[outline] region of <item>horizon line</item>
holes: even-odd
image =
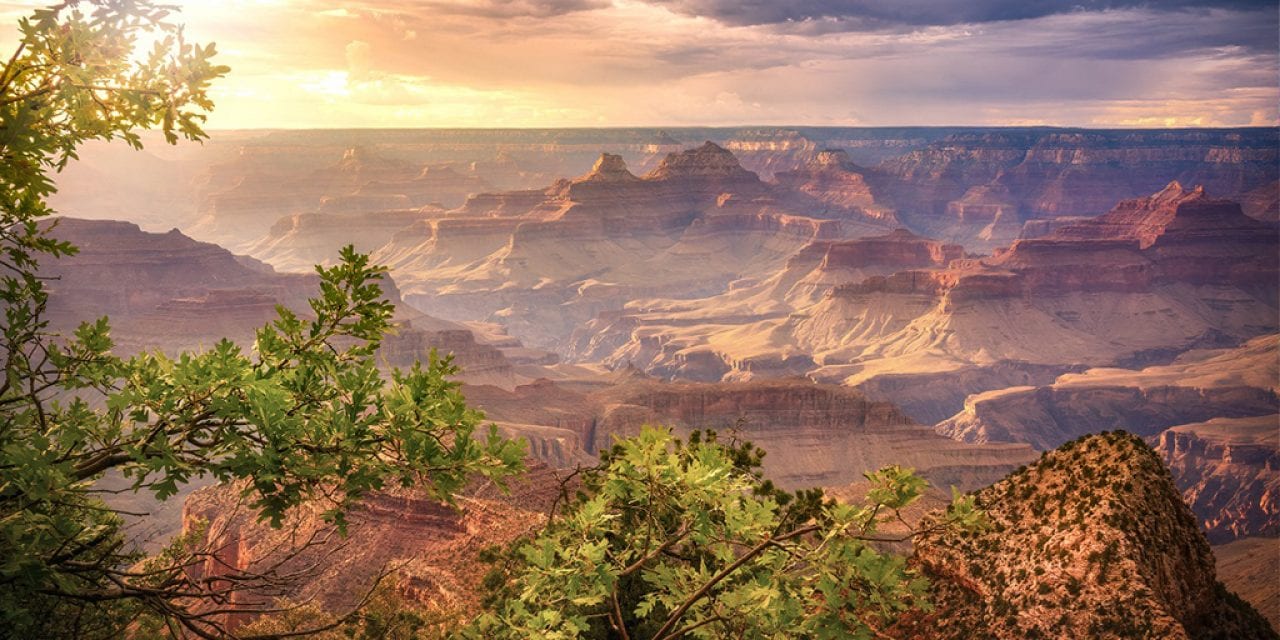
[[[566,130],[599,131],[645,129],[672,130],[741,129],[757,128],[764,129],[852,129],[865,130],[888,129],[992,129],[1033,130],[1044,129],[1098,131],[1223,131],[1280,129],[1279,122],[1271,125],[1210,125],[1178,126],[1102,125],[1068,125],[1046,124],[1026,125],[956,124],[902,125],[776,124],[680,125],[573,125],[551,126],[394,126],[329,126],[307,127],[206,127],[205,131],[210,133],[296,131],[543,131]]]

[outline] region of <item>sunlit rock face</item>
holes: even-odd
[[[226,337],[249,349],[258,329],[276,318],[279,304],[305,317],[311,314],[307,299],[320,294],[317,275],[279,273],[252,258],[238,256],[214,244],[195,241],[176,230],[161,234],[144,232],[132,223],[58,218],[52,228],[52,235],[79,248],[75,255],[42,262],[41,274],[50,277],[48,314],[53,328],[67,333],[82,322],[107,315],[112,320],[112,336],[124,354],[155,348],[170,352],[211,347],[216,341]],[[386,298],[396,304],[397,332],[385,340],[382,358],[388,366],[410,366],[415,359],[426,360],[434,347],[442,354],[453,354],[465,380],[510,386],[514,381],[511,366],[498,348],[478,342],[466,327],[427,316],[404,305],[394,282],[384,278],[382,285]]]
[[[579,357],[635,366],[658,375],[708,380],[803,374],[820,380],[874,386],[877,376],[917,376],[967,370],[969,393],[979,389],[973,366],[1067,371],[1069,367],[1136,363],[1208,343],[1234,344],[1276,330],[1279,244],[1275,229],[1244,215],[1238,205],[1174,183],[1152,196],[1123,202],[1105,216],[1068,223],[1041,237],[1022,239],[986,258],[966,258],[959,247],[922,239],[905,232],[848,241],[816,242],[797,252],[771,277],[736,282],[726,293],[697,300],[669,298],[634,301],[618,312],[603,314],[575,333],[571,349]],[[936,420],[946,404],[928,409]]]
[[[1170,364],[1139,369],[1102,368],[1062,376],[1051,384],[1003,388],[969,396],[962,411],[936,425],[937,432],[967,442],[1024,442],[1042,450],[1086,434],[1121,428],[1146,438],[1172,471],[1173,479],[1212,542],[1219,543],[1245,536],[1276,535],[1280,524],[1280,489],[1276,474],[1280,433],[1277,337],[1269,334],[1234,349],[1193,350]]]
[[[768,274],[782,266],[791,254],[813,241],[862,235],[887,229],[881,221],[801,215],[789,203],[793,193],[764,182],[740,165],[732,153],[711,142],[667,156],[642,177],[633,174],[618,155],[602,154],[589,172],[573,180],[561,180],[540,191],[519,191],[479,195],[458,210],[427,219],[399,231],[374,256],[391,267],[409,302],[430,313],[458,320],[499,322],[526,344],[561,351],[573,332],[599,314],[616,310],[632,300],[662,297],[703,297],[724,291],[731,282]]]
[[[929,534],[916,541],[912,562],[931,578],[935,611],[910,615],[891,630],[890,637],[926,639],[986,637],[1011,640],[1032,637],[1151,638],[1187,639],[1217,637],[1248,638],[1274,637],[1263,618],[1228,595],[1218,582],[1211,549],[1157,454],[1133,435],[1115,433],[1085,437],[1051,452],[1032,465],[977,493],[977,499],[993,525],[979,534]]]
[[[246,505],[238,486],[218,485],[202,488],[187,498],[182,515],[183,532],[200,532],[210,552],[203,561],[188,568],[194,579],[214,579],[239,572],[265,572],[275,568],[278,578],[260,592],[240,591],[221,609],[229,611],[282,597],[312,602],[329,611],[347,611],[359,604],[384,570],[395,568],[384,583],[409,602],[471,611],[478,608],[483,595],[482,580],[490,565],[480,559],[483,548],[508,544],[545,523],[552,504],[558,498],[564,474],[532,461],[524,474],[509,481],[505,492],[490,484],[474,483],[461,492],[462,509],[443,504],[418,489],[391,489],[374,492],[357,503],[347,515],[349,529],[344,537],[325,521],[324,512],[330,505],[319,501],[299,506],[279,529],[257,518],[256,511]],[[221,619],[233,629],[254,621],[256,614],[228,613]]]

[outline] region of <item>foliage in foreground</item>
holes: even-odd
[[[778,638],[853,639],[877,637],[877,631],[907,609],[928,609],[926,580],[907,566],[903,557],[877,550],[873,543],[907,540],[923,531],[879,532],[883,524],[902,521],[898,512],[919,498],[927,484],[908,470],[891,466],[868,476],[871,486],[864,505],[849,505],[823,499],[819,491],[785,494],[760,477],[762,451],[748,444],[725,443],[697,434],[685,445],[664,429],[646,428],[638,437],[620,441],[584,479],[576,502],[566,515],[501,558],[489,581],[492,592],[487,611],[465,632],[470,638],[553,639],[600,638],[671,640],[678,638]],[[957,495],[945,516],[929,525],[931,532],[941,528],[980,529],[986,522],[969,497]]]
[[[251,354],[225,339],[203,354],[146,353],[126,360],[112,355],[107,318],[81,325],[72,337],[52,335],[44,315],[48,295],[39,273],[40,260],[74,254],[76,248],[51,236],[46,199],[56,190],[50,174],[66,166],[84,141],[121,139],[140,148],[138,129],[160,127],[169,142],[204,139],[203,114],[213,108],[205,90],[228,69],[211,63],[215,47],[188,44],[168,18],[170,9],[146,0],[71,0],[20,21],[20,43],[0,73],[0,302],[4,373],[0,385],[0,630],[12,637],[116,638],[127,629],[206,637],[226,636],[219,613],[236,594],[272,584],[276,578],[235,570],[217,580],[197,580],[189,570],[210,555],[193,539],[180,540],[165,553],[146,562],[126,544],[120,516],[102,501],[94,483],[110,470],[120,473],[138,490],[162,500],[173,496],[183,482],[201,476],[243,481],[248,501],[276,525],[301,502],[325,501],[327,519],[342,528],[347,508],[363,495],[391,483],[422,486],[447,501],[471,474],[500,478],[519,470],[524,448],[491,432],[483,441],[472,437],[481,420],[446,377],[455,371],[446,359],[398,372],[384,382],[374,359],[382,336],[391,329],[392,308],[377,285],[384,270],[347,248],[338,267],[318,269],[321,289],[305,318],[281,307],[278,320],[259,331]],[[155,48],[133,57],[140,36],[159,35]]]
[[[305,318],[282,308],[278,321],[260,331],[251,353],[225,340],[200,354],[113,356],[106,318],[82,325],[74,336],[53,336],[44,317],[47,294],[39,273],[39,260],[73,254],[75,248],[49,235],[51,174],[65,166],[84,141],[121,139],[139,148],[137,129],[161,127],[168,142],[202,139],[208,84],[228,71],[211,63],[215,48],[186,43],[164,7],[145,0],[71,0],[20,22],[21,43],[0,74],[0,295],[5,371],[0,386],[0,630],[15,637],[115,638],[125,634],[228,636],[221,614],[240,593],[271,585],[274,578],[238,570],[204,581],[189,569],[209,558],[197,535],[187,536],[145,563],[125,543],[120,516],[101,501],[94,482],[112,470],[131,480],[133,489],[168,499],[183,482],[204,475],[239,483],[265,519],[277,524],[302,502],[325,501],[327,518],[341,528],[351,502],[390,483],[420,486],[447,501],[471,474],[500,478],[519,469],[522,448],[491,433],[485,441],[472,438],[482,417],[465,405],[442,360],[382,379],[373,359],[392,316],[377,284],[383,270],[348,249],[340,266],[319,270],[322,289]],[[761,479],[759,449],[697,438],[684,446],[662,430],[650,429],[622,443],[583,479],[582,494],[565,516],[511,554],[495,575],[489,608],[463,634],[489,638],[865,637],[906,607],[926,607],[923,580],[900,559],[873,549],[881,525],[921,495],[923,481],[895,467],[870,476],[875,486],[864,506],[825,502],[819,493],[786,494]],[[305,607],[284,611],[255,631],[271,637],[338,630],[375,637],[440,632],[443,622],[375,599],[362,615],[312,615]],[[979,526],[982,518],[962,498],[953,505],[945,526]],[[154,50],[134,58],[139,36],[160,34]]]

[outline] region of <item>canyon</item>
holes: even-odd
[[[1274,128],[1107,131],[1040,128],[743,128],[725,129],[223,132],[202,149],[127,156],[93,146],[61,176],[55,236],[79,246],[79,254],[44,264],[52,329],[68,333],[80,322],[109,314],[118,351],[202,349],[224,336],[252,349],[254,330],[274,317],[277,304],[304,314],[317,286],[314,264],[333,264],[342,246],[353,245],[390,269],[383,288],[399,324],[377,356],[385,368],[407,366],[437,350],[460,364],[464,395],[505,433],[528,442],[533,473],[514,494],[473,488],[461,513],[394,491],[371,499],[365,517],[370,548],[335,551],[349,583],[334,573],[295,594],[339,606],[386,561],[412,559],[396,588],[420,600],[474,605],[478,547],[510,540],[535,527],[558,480],[645,424],[668,424],[681,436],[706,428],[765,447],[764,471],[783,488],[824,487],[832,496],[857,497],[864,473],[890,463],[910,466],[940,490],[977,491],[1001,528],[978,540],[936,540],[917,545],[915,561],[937,576],[951,625],[928,631],[904,621],[902,637],[961,637],[988,623],[995,637],[1023,637],[1031,629],[1114,627],[1134,607],[1154,612],[1149,624],[1164,637],[1203,637],[1204,620],[1251,625],[1218,590],[1213,553],[1223,582],[1275,619],[1280,567],[1263,561],[1280,532],[1280,355],[1280,235],[1276,211],[1280,131]],[[225,488],[192,486],[184,518],[166,508],[162,533],[209,521],[231,564],[260,561],[278,540],[233,508]],[[1115,606],[1102,604],[1097,578],[1105,573],[1135,596]],[[1136,491],[1064,471],[1065,460],[1125,479]],[[1027,557],[1038,531],[1048,526],[1057,560]],[[1133,545],[1177,542],[1165,557],[1144,557]],[[1125,510],[1146,513],[1147,533],[1117,518]],[[990,568],[1012,581],[1010,594],[998,595]],[[956,556],[962,551],[986,566],[979,576]],[[324,530],[313,513],[298,525],[308,532]],[[1116,554],[1103,572],[1089,552]],[[163,178],[148,186],[129,177],[139,171]],[[1146,444],[1118,436],[1089,435],[1123,429]]]
[[[320,292],[317,275],[278,273],[271,266],[212,244],[196,241],[175,229],[165,233],[144,232],[133,223],[62,218],[52,220],[50,234],[77,247],[76,255],[43,262],[39,275],[50,280],[47,315],[52,329],[69,334],[81,323],[106,315],[111,321],[112,337],[121,355],[156,349],[172,353],[184,350],[209,348],[217,339],[228,338],[246,349],[251,348],[257,329],[276,319],[278,305],[306,317],[311,313],[307,300]],[[464,370],[463,380],[513,385],[516,377],[500,346],[477,340],[473,333],[461,325],[425,315],[403,304],[394,281],[385,278],[381,283],[385,297],[396,305],[396,333],[387,337],[380,355],[387,366],[409,367],[415,360],[428,358],[433,348],[452,355]]]

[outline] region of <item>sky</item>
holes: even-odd
[[[233,69],[212,91],[217,105],[208,128],[676,126],[781,125],[1034,125],[1142,127],[1280,125],[1280,4],[1273,0],[474,0],[169,0],[180,7],[190,38],[219,45],[219,61]],[[9,50],[17,18],[45,1],[0,0],[0,45]]]

